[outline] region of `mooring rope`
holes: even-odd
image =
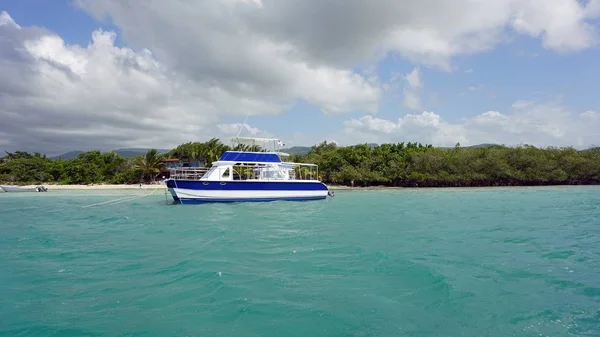
[[[155,191],[159,189],[161,187],[156,187],[151,193],[140,196],[136,195],[134,196],[128,196],[115,199],[103,202],[82,206],[82,208],[87,208],[89,207],[103,205],[108,204],[112,204],[112,205],[135,200],[139,199],[153,195]]]

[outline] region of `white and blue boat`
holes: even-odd
[[[226,151],[221,156],[207,171],[200,173],[193,169],[172,169],[169,178],[165,182],[170,193],[175,201],[184,204],[219,202],[246,202],[295,201],[322,200],[334,195],[323,182],[318,179],[318,168],[317,164],[286,162],[282,159],[289,154],[273,151],[258,152],[248,151]],[[244,137],[246,141],[279,141],[276,139],[252,138]]]

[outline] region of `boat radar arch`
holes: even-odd
[[[241,137],[232,137],[230,140],[232,147],[235,147],[237,145],[260,146],[264,150],[270,152],[276,152],[276,149],[279,147],[281,140],[277,138],[272,138],[250,137]],[[283,156],[286,156],[288,154],[282,153]]]

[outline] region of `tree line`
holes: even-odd
[[[410,187],[513,186],[551,185],[585,185],[600,184],[600,148],[577,150],[571,147],[557,148],[539,148],[528,145],[509,147],[496,145],[483,147],[461,147],[459,143],[453,148],[440,148],[413,142],[375,145],[363,144],[341,147],[333,143],[323,142],[314,146],[304,155],[291,155],[286,161],[314,163],[318,165],[320,178],[327,184],[347,185],[351,182],[358,186],[380,185]],[[233,149],[216,139],[205,142],[193,142],[182,144],[163,155],[152,149],[143,156],[127,159],[114,152],[102,153],[98,151],[85,152],[72,159],[51,159],[39,153],[16,152],[7,154],[0,159],[0,182],[14,184],[39,184],[46,183],[69,184],[83,184],[104,183],[119,184],[147,182],[155,180],[163,166],[163,158],[177,158],[185,160],[203,160],[209,163],[217,159],[224,151]],[[232,150],[244,150],[259,151],[260,147],[238,146]]]
[[[600,148],[593,148],[579,151],[571,147],[559,148],[538,148],[528,145],[513,147],[495,145],[483,147],[461,147],[459,143],[453,148],[441,148],[415,143],[384,144],[374,147],[365,144],[348,147],[338,147],[334,144],[324,142],[312,148],[308,155],[298,159],[317,163],[323,175],[323,180],[335,184],[347,184],[351,181],[363,186],[378,185],[409,187],[453,187],[498,186],[569,185],[591,185],[600,184]]]

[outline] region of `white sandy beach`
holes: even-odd
[[[144,189],[153,190],[157,188],[166,188],[165,184],[155,184],[101,184],[79,185],[59,185],[47,184],[25,185],[18,186],[20,187],[28,188],[29,187],[42,186],[46,187],[48,191],[57,190],[133,190],[131,189],[137,190]],[[14,184],[9,186],[15,186]]]

